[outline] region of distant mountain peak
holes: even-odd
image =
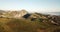
[[[24,9],[23,9],[19,12],[28,12]]]

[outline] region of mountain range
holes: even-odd
[[[58,15],[54,15],[42,13],[36,13],[38,12],[32,13],[30,13],[25,10],[15,11],[8,11],[0,10],[1,11],[0,14],[0,32],[60,32],[60,16]]]
[[[36,19],[40,19],[45,20],[43,22],[46,20],[48,20],[52,22],[52,23],[55,22],[53,23],[58,25],[57,22],[58,24],[60,20],[60,16],[48,14],[40,13],[35,12],[37,13],[30,13],[25,10],[15,11],[11,11],[5,12],[7,11],[0,10],[2,14],[1,13],[0,17],[7,18],[15,18],[19,19],[23,18],[27,19],[27,18],[32,20]],[[56,12],[55,11],[55,13],[56,13]]]

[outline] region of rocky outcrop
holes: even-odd
[[[18,11],[9,11],[5,13],[4,12],[1,16],[0,14],[1,17],[12,18],[19,18],[23,16],[28,13],[26,10],[22,10]]]

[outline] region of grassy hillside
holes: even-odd
[[[19,18],[17,14],[17,16],[18,17],[14,18],[15,15],[16,17],[16,12],[12,13],[14,12],[10,13],[10,11],[8,14],[8,11],[5,15],[4,13],[0,15],[0,32],[60,32],[60,16],[57,16],[53,15],[55,16],[50,15],[46,15],[38,13],[30,13],[32,14],[29,13],[20,17]],[[23,10],[23,12],[24,12],[24,11]],[[17,13],[18,14],[18,11]],[[20,15],[20,14],[19,13],[19,15]],[[14,16],[13,16],[13,15],[14,15]]]
[[[38,21],[40,20],[34,21],[33,21],[26,19],[14,19],[10,18],[12,19],[4,18],[0,18],[0,32],[56,32],[57,29],[57,32],[59,32],[60,30],[60,26],[52,25],[52,24],[48,22],[49,23],[43,22]]]

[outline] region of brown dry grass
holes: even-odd
[[[60,26],[57,26],[46,23],[41,22],[37,21],[33,21],[22,19],[12,19],[4,18],[0,18],[0,32],[52,32],[57,29],[60,29]]]

